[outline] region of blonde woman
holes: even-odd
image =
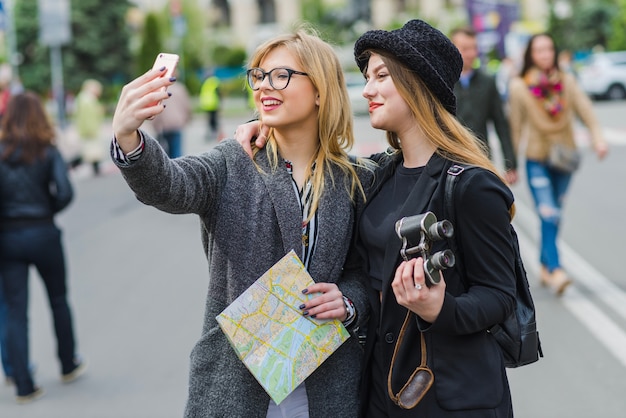
[[[356,201],[361,199],[363,193],[358,174],[344,150],[353,144],[351,111],[340,64],[332,48],[313,34],[300,30],[294,33],[274,38],[259,47],[250,60],[247,76],[262,123],[270,128],[269,143],[265,150],[256,150],[252,160],[232,138],[222,142],[205,154],[170,160],[155,140],[139,129],[143,121],[162,112],[162,106],[151,105],[169,97],[159,89],[172,85],[175,79],[165,79],[159,70],[151,70],[124,87],[113,120],[114,141],[113,158],[139,200],[166,212],[198,214],[202,224],[202,238],[209,265],[209,281],[203,331],[191,355],[190,387],[185,417],[223,416],[244,417],[356,417],[358,409],[358,387],[362,350],[356,338],[349,339],[279,405],[275,404],[240,360],[214,318],[270,267],[292,249],[296,251],[317,283],[306,290],[310,293],[321,293],[301,307],[303,314],[322,319],[340,319],[351,329],[363,321],[368,308],[364,286],[359,276],[344,268],[353,231]]]

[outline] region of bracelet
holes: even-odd
[[[346,306],[347,315],[346,319],[342,322],[345,327],[346,325],[346,327],[350,325],[355,321],[356,317],[356,310],[351,300],[345,296],[341,296],[343,297],[345,308]]]

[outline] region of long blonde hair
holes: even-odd
[[[302,26],[291,33],[275,37],[258,47],[249,62],[248,68],[258,67],[263,59],[276,48],[284,47],[296,58],[305,70],[319,96],[318,122],[319,146],[317,154],[314,158],[316,169],[311,174],[311,167],[307,168],[306,177],[312,180],[313,197],[310,214],[314,214],[324,189],[324,171],[328,172],[334,182],[331,168],[333,164],[339,167],[350,179],[347,190],[351,199],[353,199],[357,188],[364,197],[364,190],[358,179],[353,163],[348,158],[347,150],[351,149],[354,143],[352,113],[348,94],[341,65],[336,54],[330,45],[322,40],[313,28]],[[278,146],[273,134],[273,129],[270,129],[266,149],[274,170],[278,165]],[[253,147],[254,156],[261,150]]]
[[[454,162],[481,167],[492,172],[506,184],[505,180],[490,159],[486,145],[475,136],[450,113],[433,94],[417,74],[401,63],[393,55],[381,50],[368,50],[363,54],[370,54],[374,53],[381,56],[399,93],[410,108],[412,114],[423,133],[435,145],[437,154]],[[400,140],[395,132],[387,131],[386,135],[389,145],[396,150],[401,150]],[[511,220],[514,216],[515,210],[514,205],[510,208]]]

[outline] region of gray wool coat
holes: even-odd
[[[265,417],[270,398],[238,357],[216,321],[216,316],[276,262],[292,249],[302,258],[301,210],[288,172],[282,166],[273,172],[264,151],[257,153],[256,161],[265,174],[260,173],[236,140],[225,140],[204,154],[170,160],[155,140],[144,132],[145,147],[140,159],[127,166],[117,163],[125,179],[140,201],[169,213],[194,213],[200,217],[203,247],[208,260],[209,277],[204,321],[202,333],[191,354],[189,393],[185,414],[187,418],[213,417]],[[315,254],[310,261],[309,272],[315,281],[334,282],[353,302],[358,313],[356,326],[362,324],[369,309],[363,279],[358,270],[359,262],[346,263],[353,231],[356,210],[345,189],[346,177],[340,169],[333,169],[334,182],[326,175],[325,188],[318,210],[319,228]],[[305,381],[311,418],[354,417],[358,416],[358,390],[362,357],[362,349],[354,334]]]

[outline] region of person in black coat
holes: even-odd
[[[369,102],[371,126],[386,131],[391,148],[384,154],[372,157],[379,163],[376,179],[358,221],[355,244],[366,261],[364,267],[368,276],[371,310],[367,338],[361,398],[363,417],[512,417],[512,404],[503,357],[497,342],[486,330],[502,321],[514,310],[515,298],[514,248],[510,233],[510,223],[514,210],[512,193],[489,159],[480,141],[455,118],[456,101],[453,89],[461,71],[462,59],[456,47],[442,33],[421,20],[411,20],[400,29],[391,31],[375,30],[364,33],[355,44],[355,58],[366,79],[363,95]],[[440,220],[444,218],[444,193],[447,171],[456,162],[479,167],[460,175],[454,195],[456,217],[454,238],[463,257],[462,270],[454,267],[436,273],[441,282],[430,285],[425,277],[422,256],[404,261],[400,254],[402,242],[396,233],[396,222],[404,217],[431,212]],[[404,410],[394,399],[421,362],[424,353],[427,366],[434,374],[434,381],[416,406]],[[404,320],[409,317],[404,338],[394,358],[394,351]],[[447,249],[446,239],[433,243],[430,254]],[[393,361],[393,374],[387,382]]]
[[[86,363],[77,355],[72,316],[67,296],[66,267],[62,242],[62,233],[54,221],[55,215],[69,205],[73,198],[73,189],[69,179],[66,165],[60,153],[54,144],[55,131],[48,118],[38,96],[31,92],[12,96],[2,120],[2,130],[0,137],[0,282],[8,311],[6,321],[0,324],[6,326],[6,345],[9,363],[12,368],[12,379],[16,387],[16,399],[19,404],[30,402],[43,395],[43,389],[35,384],[29,365],[28,314],[28,276],[31,265],[36,268],[45,285],[52,316],[57,342],[56,351],[59,359],[61,380],[67,384],[85,372]]]
[[[504,110],[504,105],[497,87],[494,77],[486,73],[481,68],[474,68],[474,63],[478,56],[477,35],[473,28],[461,27],[453,30],[450,36],[451,40],[460,51],[463,61],[463,68],[459,79],[454,86],[454,91],[457,101],[457,118],[467,127],[486,145],[491,157],[493,157],[488,140],[488,123],[492,123],[501,146],[502,155],[504,160],[505,178],[510,185],[517,182],[517,168],[516,153],[512,143],[509,123]]]

